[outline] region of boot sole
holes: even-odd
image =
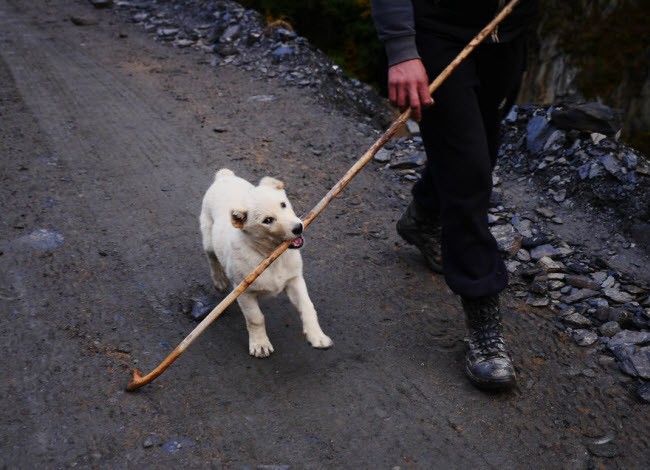
[[[480,389],[485,390],[489,390],[493,391],[504,390],[512,388],[516,385],[516,375],[514,373],[512,377],[501,380],[489,380],[481,379],[473,375],[467,366],[465,370],[467,376],[473,385]]]
[[[422,253],[426,263],[430,270],[438,274],[443,274],[444,272],[441,266],[437,264],[430,262],[426,256],[425,257],[417,242],[407,234],[408,232],[400,230],[399,223],[397,226],[397,232],[400,237],[409,244],[417,248]]]

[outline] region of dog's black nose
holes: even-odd
[[[295,235],[300,235],[303,231],[303,225],[304,224],[300,223],[293,227],[292,233]]]

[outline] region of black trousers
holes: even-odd
[[[434,105],[423,113],[420,129],[427,156],[427,163],[421,179],[414,185],[413,196],[418,205],[433,217],[438,218],[442,227],[442,248],[446,283],[454,293],[471,298],[500,293],[508,284],[508,274],[494,238],[489,230],[487,217],[492,186],[492,174],[496,161],[499,144],[500,122],[517,97],[525,64],[525,37],[506,43],[485,43],[478,46],[433,95]],[[431,81],[457,56],[465,45],[430,33],[417,31],[418,49]]]

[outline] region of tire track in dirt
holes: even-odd
[[[30,29],[26,32],[25,26],[7,24],[5,31],[11,35],[12,51],[6,55],[15,78],[31,110],[52,141],[59,157],[71,170],[73,176],[82,172],[93,172],[90,182],[78,177],[80,199],[85,201],[89,211],[96,211],[96,223],[123,235],[124,250],[132,254],[125,260],[137,266],[147,266],[158,250],[165,250],[171,261],[180,261],[171,246],[175,240],[151,239],[151,227],[182,223],[189,227],[196,225],[194,212],[175,197],[180,190],[194,190],[193,198],[183,197],[187,201],[198,201],[199,188],[192,188],[192,182],[203,179],[192,159],[195,150],[190,139],[165,114],[165,106],[155,105],[165,98],[148,87],[146,81],[127,79],[117,70],[111,70],[84,54],[79,46],[50,39],[48,31]],[[147,290],[155,290],[158,279],[145,280]],[[108,199],[113,202],[98,207],[94,202]],[[130,246],[150,249],[129,250]]]

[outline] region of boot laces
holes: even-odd
[[[477,356],[482,356],[487,358],[498,357],[505,357],[506,353],[505,344],[502,335],[501,330],[497,324],[490,323],[472,330],[470,340],[471,348]]]
[[[496,299],[487,299],[483,305],[474,305],[474,313],[470,318],[470,336],[469,341],[472,352],[477,356],[488,358],[501,357],[507,357],[506,347],[503,339],[500,318],[500,314],[498,302]]]

